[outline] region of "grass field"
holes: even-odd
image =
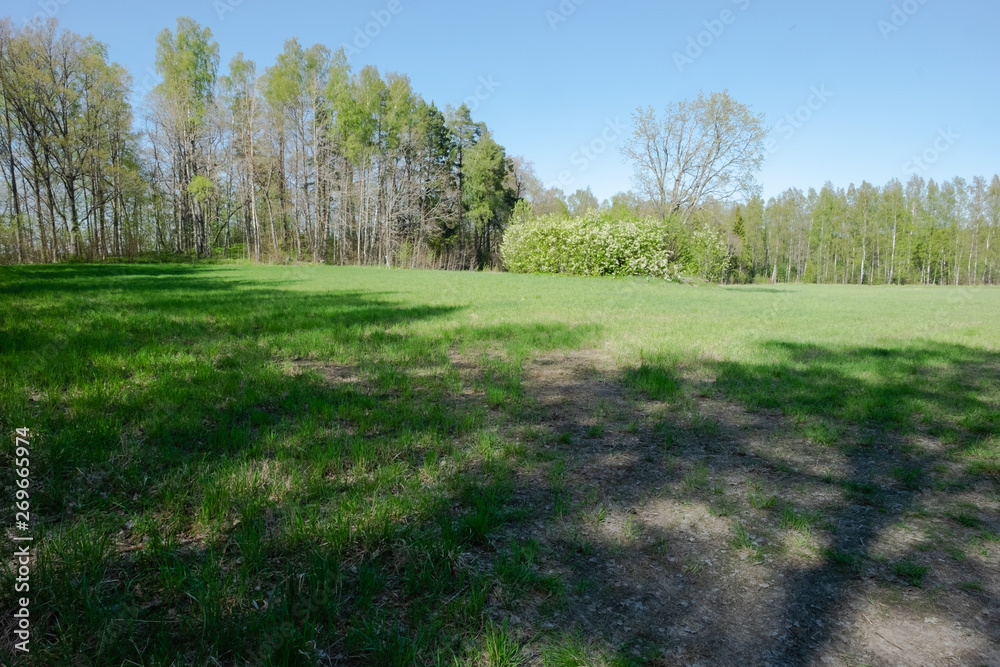
[[[31,428],[32,640],[30,655],[13,655],[11,612],[2,613],[0,655],[5,663],[37,665],[200,664],[552,665],[793,664],[995,664],[1000,649],[1000,289],[789,286],[693,287],[646,281],[337,268],[166,265],[0,268],[0,426],[3,430],[3,522],[13,535],[14,429]],[[13,546],[0,577],[0,607],[15,609]]]

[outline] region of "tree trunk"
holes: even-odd
[[[895,256],[897,237],[898,215],[894,213],[894,220],[893,229],[892,246],[891,257],[888,281],[889,286],[893,284],[895,264]]]

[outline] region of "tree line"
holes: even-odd
[[[243,257],[255,261],[294,260],[478,269],[495,265],[502,230],[523,190],[523,159],[508,156],[484,123],[474,121],[467,106],[438,108],[413,90],[408,77],[367,67],[353,73],[344,53],[318,44],[307,48],[290,39],[273,65],[262,69],[239,53],[220,73],[219,48],[209,29],[183,17],[156,37],[156,72],[163,80],[148,92],[138,113],[129,102],[132,79],[122,67],[108,60],[106,47],[92,38],[60,30],[54,19],[18,27],[9,19],[0,19],[0,139],[4,188],[0,221],[0,258],[21,263],[135,257],[152,253],[213,257]]]
[[[262,68],[239,53],[221,72],[218,46],[208,29],[185,17],[156,38],[156,71],[162,79],[133,110],[131,77],[95,39],[59,29],[55,19],[16,26],[9,17],[0,21],[0,259],[9,263],[110,260],[143,257],[242,258],[252,261],[302,261],[459,269],[502,267],[499,249],[509,221],[554,215],[665,231],[665,251],[677,267],[710,280],[871,284],[996,284],[1000,277],[1000,177],[926,181],[917,174],[906,182],[788,191],[764,202],[754,179],[764,157],[765,119],[721,92],[674,104],[658,115],[652,108],[638,109],[621,153],[633,165],[635,189],[600,203],[589,188],[570,194],[544,187],[525,158],[509,155],[465,105],[440,109],[414,91],[407,76],[366,67],[353,72],[343,51],[289,40],[272,65]],[[551,219],[532,233],[572,229]],[[653,227],[639,223],[643,217],[660,221]]]
[[[895,179],[881,188],[866,182],[844,189],[827,182],[819,191],[793,188],[766,200],[756,194],[738,203],[709,198],[694,211],[686,223],[667,216],[663,227],[672,259],[684,272],[721,283],[792,282],[874,285],[899,284],[949,285],[1000,285],[1000,176],[951,179],[940,183],[914,175],[905,184]],[[532,217],[583,220],[595,213],[633,224],[642,219],[663,219],[658,202],[624,192],[600,203],[588,188],[568,195],[557,189],[546,190],[532,209]]]
[[[881,188],[866,182],[843,189],[828,183],[818,191],[791,189],[764,202],[755,179],[766,153],[764,119],[722,91],[671,105],[660,115],[650,108],[639,108],[633,116],[633,129],[620,151],[633,167],[636,192],[621,193],[600,205],[588,187],[567,196],[558,189],[543,190],[533,200],[532,212],[543,217],[553,214],[582,219],[592,210],[605,210],[624,222],[647,216],[663,220],[671,259],[685,272],[718,282],[799,282],[855,284],[911,284],[966,285],[995,284],[1000,280],[1000,177],[949,180],[939,183],[914,174],[905,184],[895,179]],[[558,225],[546,223],[535,229],[559,229]]]
[[[766,201],[754,196],[743,206],[713,202],[698,213],[702,227],[723,241],[727,257],[716,262],[719,279],[737,282],[754,281],[873,285],[888,284],[961,285],[994,285],[1000,282],[1000,176],[953,179],[939,183],[914,174],[905,184],[895,179],[881,188],[866,182],[843,189],[828,183],[818,191],[791,189]]]
[[[4,207],[0,221],[0,257],[19,262],[57,261],[66,257],[90,254],[98,247],[105,253],[123,254],[125,248],[136,243],[141,216],[138,208],[144,189],[136,139],[132,129],[132,111],[127,100],[132,80],[123,68],[108,61],[105,46],[92,39],[57,30],[54,21],[19,30],[7,18],[0,21],[0,85],[2,104],[0,123],[0,164],[4,185]]]

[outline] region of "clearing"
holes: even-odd
[[[998,289],[818,286],[689,287],[651,281],[317,267],[137,266],[0,267],[0,425],[5,435],[0,479],[5,497],[14,498],[14,430],[31,428],[31,517],[36,549],[31,567],[32,652],[20,664],[431,665],[998,665],[1000,656],[1000,297]],[[0,579],[0,605],[10,611],[16,603],[10,548]],[[0,660],[14,661],[10,612],[0,620]],[[5,501],[4,525],[13,526],[13,508]]]

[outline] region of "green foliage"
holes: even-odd
[[[561,637],[541,649],[543,667],[596,667],[608,663],[593,646],[589,645],[585,637],[581,634],[573,634]]]
[[[733,234],[737,238],[739,246],[736,251],[735,265],[732,277],[732,282],[741,283],[751,283],[754,278],[753,253],[747,237],[745,221],[741,208],[737,206],[734,213]]]
[[[156,72],[164,77],[159,87],[167,98],[181,107],[187,121],[199,125],[203,124],[213,97],[219,62],[219,45],[214,41],[210,28],[204,28],[188,17],[177,18],[176,34],[165,28],[157,37]]]
[[[918,468],[902,467],[894,467],[891,472],[892,476],[907,490],[918,490],[921,486],[922,471]]]
[[[754,543],[752,538],[744,526],[740,524],[735,524],[733,536],[730,541],[732,547],[739,550],[746,549],[754,549],[756,545]]]
[[[476,243],[477,264],[481,269],[489,264],[490,236],[499,236],[509,218],[516,200],[514,193],[505,187],[508,171],[508,161],[503,148],[487,134],[466,150],[463,163],[463,205],[473,225]]]
[[[599,209],[599,202],[592,192],[590,186],[585,189],[580,189],[567,197],[567,203],[570,213],[574,217],[579,217],[584,215],[589,211]]]
[[[203,203],[213,194],[215,187],[210,179],[202,175],[196,175],[187,186],[188,193],[198,201]]]
[[[863,562],[863,556],[860,554],[838,549],[828,548],[824,550],[824,554],[830,563],[839,567],[851,569],[855,570],[859,568]]]
[[[730,253],[723,235],[706,227],[694,232],[690,242],[689,257],[685,265],[685,269],[689,274],[699,276],[711,282],[725,282],[736,265],[735,259]]]
[[[646,276],[670,279],[678,278],[677,265],[672,261],[667,224],[653,219],[629,218],[592,210],[579,219],[556,215],[549,215],[526,219],[518,219],[507,228],[500,251],[507,269],[516,273],[561,273],[589,276]]]

